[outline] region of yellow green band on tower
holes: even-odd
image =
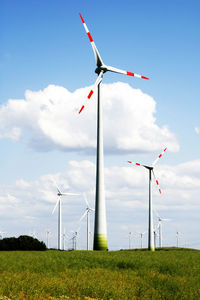
[[[94,250],[108,250],[107,237],[105,234],[95,234],[94,237]]]

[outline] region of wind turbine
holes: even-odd
[[[46,231],[47,241],[47,247],[49,250],[49,237],[51,236],[52,232],[49,230]]]
[[[4,231],[0,231],[0,239],[3,239],[4,238],[4,234],[7,232]]]
[[[139,163],[133,163],[132,161],[128,161],[128,163],[138,165],[136,166],[141,166],[149,170],[149,218],[148,237],[148,249],[152,251],[155,251],[154,241],[153,230],[153,219],[152,200],[152,173],[154,177],[157,185],[159,189],[160,195],[161,193],[161,189],[160,189],[158,181],[155,176],[154,169],[154,168],[158,161],[163,155],[167,149],[166,147],[163,151],[156,159],[152,164],[151,166],[143,165]]]
[[[34,228],[33,232],[30,233],[30,236],[36,239],[37,239],[37,235]]]
[[[140,235],[141,241],[141,250],[143,247],[143,237],[146,232],[147,231],[143,232],[139,232],[138,234]]]
[[[94,211],[94,209],[90,207],[85,193],[83,193],[83,196],[86,204],[86,208],[84,213],[81,217],[79,221],[82,221],[87,214],[87,250],[90,250],[90,211]]]
[[[153,232],[154,236],[154,246],[156,249],[156,241],[157,233],[156,229],[158,229],[154,226]]]
[[[132,246],[133,249],[131,242],[131,236],[134,236],[134,233],[133,232],[129,232],[128,236],[129,240],[129,248],[130,250]]]
[[[62,235],[63,239],[63,250],[67,249],[66,248],[66,239],[68,236],[65,231],[65,228],[64,231]]]
[[[159,247],[162,247],[162,222],[165,221],[170,221],[170,219],[165,219],[160,217],[160,215],[156,212],[158,219],[158,225],[159,239]]]
[[[52,212],[53,215],[58,205],[58,249],[61,250],[61,244],[62,228],[62,202],[61,200],[62,196],[76,196],[80,194],[70,193],[62,193],[58,187],[56,184],[58,199],[54,208]]]
[[[79,232],[75,231],[73,237],[72,236],[73,246],[73,250],[76,250],[77,244],[77,237],[78,233]]]
[[[73,250],[77,250],[77,237],[80,229],[80,225],[79,228],[77,230],[73,231],[71,231],[73,234],[72,239],[71,237],[72,242],[72,246]]]
[[[179,235],[181,234],[182,236],[183,233],[179,231],[177,231],[176,234],[177,248],[179,247]]]
[[[100,90],[103,74],[109,71],[136,77],[145,79],[149,79],[148,78],[138,74],[126,71],[109,66],[105,65],[98,51],[90,33],[86,24],[81,14],[80,15],[81,19],[84,27],[87,34],[93,50],[96,62],[96,66],[95,72],[98,76],[96,80],[92,90],[88,94],[86,102],[79,111],[79,115],[85,107],[85,106],[92,96],[97,86],[98,90],[97,94],[98,96],[97,111],[97,148],[96,171],[96,192],[95,211],[94,234],[94,241],[93,250],[105,250],[108,248],[107,239],[106,211],[105,201],[104,182],[104,166],[103,143],[103,129],[102,108],[100,98]]]

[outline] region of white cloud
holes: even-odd
[[[25,93],[25,99],[11,99],[0,108],[0,119],[1,125],[0,134],[0,138],[9,138],[15,140],[24,140],[28,142],[29,146],[37,150],[44,151],[55,149],[70,151],[72,150],[88,152],[95,149],[96,145],[96,96],[92,99],[80,116],[78,111],[86,98],[90,87],[80,88],[72,93],[62,87],[53,85],[49,85],[45,90],[35,92],[27,90]],[[111,84],[102,84],[102,98],[104,114],[104,143],[105,151],[117,153],[140,151],[157,151],[166,145],[170,151],[179,151],[179,146],[174,134],[168,128],[166,124],[160,127],[156,124],[156,103],[154,99],[140,90],[133,88],[127,84],[118,82]]]
[[[88,199],[92,207],[94,207],[95,169],[95,164],[88,160],[78,161],[69,161],[66,171],[53,174],[45,174],[34,181],[25,181],[22,179],[17,180],[13,185],[5,186],[0,189],[0,214],[1,218],[0,228],[4,228],[9,236],[10,231],[19,233],[21,227],[21,233],[28,233],[34,230],[44,236],[44,232],[48,227],[54,234],[52,241],[56,247],[57,225],[57,212],[52,216],[52,211],[57,199],[55,181],[62,191],[77,192],[87,192]],[[126,240],[123,236],[126,229],[138,231],[143,231],[147,230],[148,222],[148,171],[143,168],[126,164],[128,165],[124,167],[112,166],[105,169],[105,178],[106,200],[109,243],[112,247],[115,243],[119,249]],[[159,180],[163,192],[161,196],[157,190],[155,182],[153,182],[153,205],[158,211],[160,215],[172,220],[164,227],[175,236],[175,231],[178,225],[183,232],[188,231],[192,223],[196,229],[199,225],[198,212],[200,208],[199,196],[200,192],[200,160],[195,160],[173,166],[165,165],[157,165],[155,169],[156,176]],[[78,221],[85,208],[85,204],[82,195],[73,197],[63,197],[63,225],[66,229],[68,233],[78,227]],[[85,240],[86,233],[81,235],[82,241],[82,245],[86,245]],[[83,221],[82,230],[86,230],[86,225]]]
[[[195,131],[199,136],[200,134],[200,127],[195,127]]]

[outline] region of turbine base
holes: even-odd
[[[93,250],[108,250],[107,240],[107,236],[104,234],[94,234],[94,245]]]

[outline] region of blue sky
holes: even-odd
[[[34,1],[0,1],[0,39],[1,43],[0,54],[0,100],[1,106],[6,105],[9,99],[25,99],[25,90],[35,92],[46,89],[49,84],[63,87],[72,93],[79,89],[91,86],[96,79],[93,53],[78,14],[81,12],[105,63],[123,69],[150,77],[149,81],[130,78],[122,75],[107,73],[104,77],[104,84],[119,82],[127,83],[134,89],[141,89],[143,93],[150,95],[156,103],[156,123],[160,128],[165,125],[174,134],[180,151],[169,151],[161,164],[174,166],[196,160],[199,161],[199,135],[195,132],[195,128],[200,126],[199,114],[200,108],[198,85],[200,77],[199,64],[200,43],[199,34],[200,23],[199,18],[200,1],[103,1],[99,2],[89,1]],[[50,147],[47,151],[37,140],[37,147],[30,146],[30,123],[27,128],[24,120],[20,127],[23,132],[23,138],[16,140],[5,138],[0,138],[1,154],[0,164],[2,165],[0,179],[5,193],[11,194],[17,180],[32,182],[46,174],[52,174],[65,172],[71,160],[79,161],[86,160],[95,163],[95,156],[85,152],[81,154],[78,148],[72,151],[67,147]],[[137,152],[121,153],[117,151],[113,154],[106,150],[105,163],[106,168],[117,166],[123,167],[127,159],[150,161],[166,146],[161,144],[155,151],[142,149]],[[10,225],[6,223],[2,227],[9,227],[6,231],[16,234]],[[194,211],[194,206],[191,210],[191,222]],[[20,199],[29,196],[20,194]],[[184,221],[184,212],[179,224]],[[8,118],[13,118],[9,111]],[[21,233],[24,228],[18,228]],[[195,178],[200,179],[198,173]]]

